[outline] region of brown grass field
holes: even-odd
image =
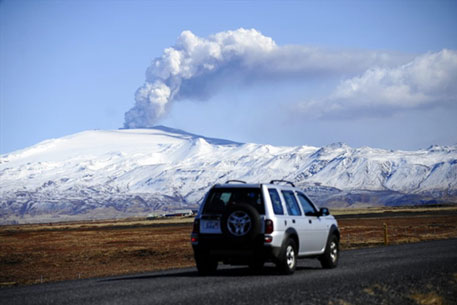
[[[192,218],[181,218],[170,220],[157,220],[151,221],[135,219],[120,221],[81,222],[73,223],[23,225],[0,226],[0,286],[19,285],[84,278],[117,275],[193,266],[194,264],[190,240]],[[380,246],[384,245],[384,224],[387,224],[388,244],[407,243],[438,239],[457,238],[457,208],[436,210],[431,213],[405,215],[404,211],[383,216],[383,212],[378,210],[379,216],[364,217],[362,212],[359,216],[350,216],[338,220],[341,232],[341,249]],[[336,211],[335,214],[344,214]]]

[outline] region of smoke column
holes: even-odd
[[[145,84],[137,90],[135,97],[135,106],[126,113],[124,127],[129,128],[150,127],[154,125],[157,120],[165,114],[171,104],[179,94],[181,86],[184,81],[210,73],[217,73],[217,70],[231,62],[239,62],[242,67],[248,68],[258,54],[264,55],[270,53],[277,47],[272,39],[264,36],[256,30],[238,29],[240,30],[223,32],[211,36],[207,39],[199,38],[189,31],[182,32],[175,46],[165,49],[162,56],[155,59],[147,70]]]

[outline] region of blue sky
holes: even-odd
[[[309,145],[320,146],[336,142],[344,142],[354,147],[365,146],[410,150],[424,148],[432,144],[448,145],[457,144],[457,98],[452,85],[456,82],[454,65],[457,46],[457,1],[38,1],[0,1],[0,153],[6,153],[50,139],[89,129],[116,129],[124,126],[124,114],[135,106],[135,92],[147,82],[154,83],[158,79],[170,87],[170,79],[159,79],[155,73],[145,78],[146,69],[157,59],[164,58],[164,50],[171,47],[184,52],[188,46],[178,47],[183,31],[190,31],[202,44],[213,43],[217,33],[239,34],[238,29],[255,30],[245,37],[243,43],[258,33],[263,40],[271,39],[277,48],[275,52],[244,51],[220,62],[222,68],[213,73],[181,76],[182,85],[174,88],[177,97],[167,104],[166,111],[153,122],[212,137],[277,145]],[[187,53],[198,69],[208,62]],[[431,89],[427,77],[445,73]],[[243,68],[243,63],[253,64],[254,68]],[[308,58],[316,58],[316,67]],[[388,60],[370,60],[374,57]]]

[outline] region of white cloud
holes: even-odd
[[[443,87],[449,82],[455,81],[455,52],[447,50],[437,53],[420,56],[413,60],[411,56],[385,52],[352,51],[330,50],[298,45],[279,46],[269,37],[263,35],[255,29],[242,29],[217,33],[206,38],[199,37],[189,31],[182,32],[174,46],[165,49],[161,56],[154,59],[146,72],[146,83],[137,90],[134,107],[125,114],[125,128],[151,127],[166,114],[174,102],[185,99],[208,99],[224,86],[231,83],[247,85],[254,85],[264,80],[285,81],[293,79],[305,82],[309,80],[345,79],[331,96],[318,100],[301,102],[298,107],[302,112],[318,115],[337,115],[355,109],[367,109],[371,107],[388,106],[392,108],[413,107],[430,104],[432,99],[456,97],[453,86],[442,92]]]
[[[299,109],[303,112],[317,116],[355,117],[361,114],[371,116],[385,115],[398,111],[423,107],[441,106],[451,103],[457,103],[457,51],[445,50],[438,52],[421,55],[406,64],[391,68],[384,68],[378,67],[369,69],[360,76],[355,77],[342,81],[332,94],[320,100],[309,100],[299,104]]]

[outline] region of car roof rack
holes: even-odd
[[[245,181],[233,179],[234,180],[228,180],[224,183],[226,184],[233,183],[231,182],[237,183],[241,183],[246,184],[246,183]]]
[[[295,187],[294,183],[290,182],[292,181],[283,180],[279,179],[281,180],[272,180],[271,179],[270,184],[277,184],[283,182],[281,183],[285,183],[289,184],[293,187]]]

